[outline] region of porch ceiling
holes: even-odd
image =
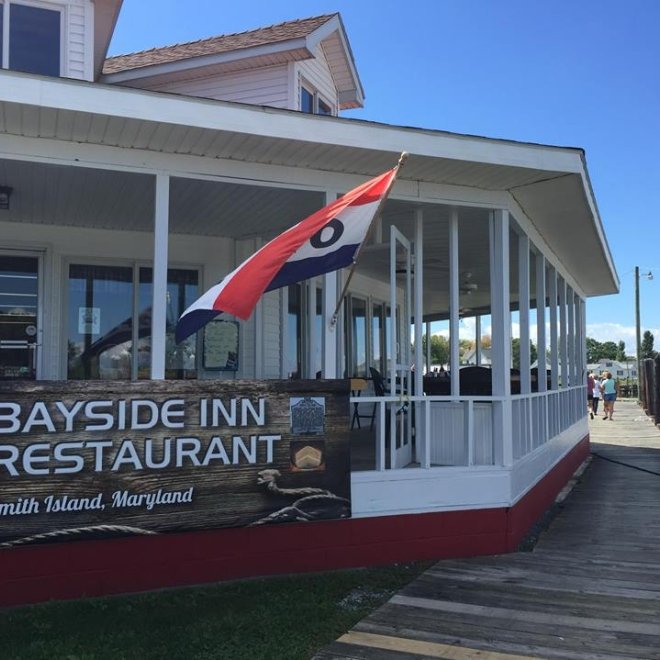
[[[139,150],[291,167],[295,170],[317,170],[370,177],[392,166],[395,155],[404,149],[411,154],[400,178],[420,184],[447,184],[482,190],[510,192],[588,296],[617,292],[618,280],[599,217],[580,150],[519,143],[328,117],[320,117],[280,110],[41,77],[2,71],[0,89],[0,133],[67,142],[130,149],[139,164]],[[152,229],[153,184],[143,185],[150,177],[116,172],[86,173],[82,182],[79,171],[61,171],[40,182],[41,194],[19,211],[20,167],[40,167],[34,164],[13,162],[0,170],[0,183],[15,187],[17,208],[10,219],[72,223],[87,222],[109,228]],[[173,182],[171,231],[218,234],[229,236],[264,234],[263,226],[276,230],[301,218],[319,205],[320,194],[282,188],[262,188],[196,181]],[[109,199],[104,210],[99,210],[99,188]],[[274,207],[282,226],[272,225]],[[221,218],[213,209],[223,203]],[[67,198],[79,208],[67,208]]]

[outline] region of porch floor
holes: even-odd
[[[633,401],[617,401],[613,422],[598,417],[590,422],[593,460],[532,551],[462,560],[441,561],[347,633],[315,656],[319,660],[343,658],[498,658],[660,658],[660,465],[660,432]]]

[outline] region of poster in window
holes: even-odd
[[[101,309],[97,307],[78,307],[78,334],[100,334],[100,319]]]
[[[203,365],[206,370],[238,371],[239,329],[239,325],[237,321],[216,320],[208,323],[204,328],[203,343]]]

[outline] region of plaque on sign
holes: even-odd
[[[290,399],[291,425],[291,433],[294,435],[322,435],[325,431],[325,397],[297,397]]]

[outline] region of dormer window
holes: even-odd
[[[320,98],[317,98],[317,114],[324,115],[332,115],[332,111],[331,107]]]
[[[334,115],[332,106],[321,97],[319,93],[306,83],[300,85],[300,110],[309,114],[330,115]]]
[[[27,4],[7,1],[0,5],[0,48],[2,68],[31,73],[59,76],[61,72],[61,51],[62,11],[44,3],[31,2]]]
[[[312,114],[314,113],[314,93],[307,89],[305,86],[301,86],[300,103],[300,111]]]

